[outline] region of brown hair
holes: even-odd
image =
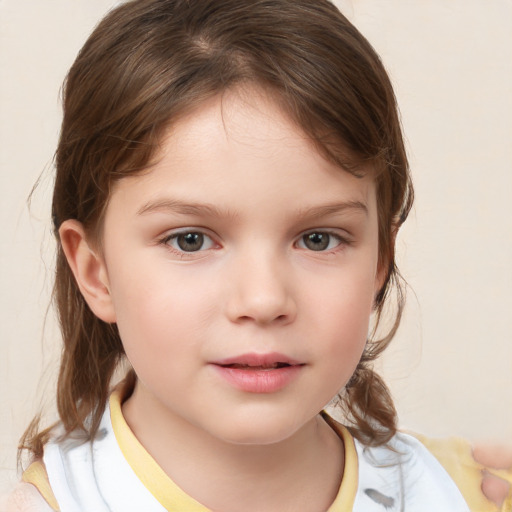
[[[383,444],[396,432],[396,413],[387,388],[371,368],[371,362],[387,347],[398,325],[403,304],[394,259],[394,237],[411,206],[413,196],[394,93],[388,77],[376,52],[352,24],[328,0],[133,0],[111,11],[89,37],[69,72],[64,87],[64,115],[56,159],[57,170],[52,209],[56,237],[59,224],[67,219],[78,219],[90,235],[100,240],[102,219],[114,181],[147,168],[157,150],[163,130],[183,114],[206,99],[237,85],[252,82],[271,91],[291,118],[309,135],[324,155],[355,175],[368,166],[375,170],[379,216],[379,261],[387,270],[387,278],[374,303],[378,322],[392,284],[399,289],[398,313],[390,333],[383,339],[369,340],[359,366],[340,400],[354,426],[354,435],[369,444]],[[81,428],[93,437],[106,402],[112,376],[124,352],[116,326],[104,323],[93,314],[82,297],[59,244],[54,295],[64,342],[57,391],[58,412],[66,434]],[[39,457],[49,431],[38,432],[34,424],[21,443]]]

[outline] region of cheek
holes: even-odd
[[[321,292],[310,296],[307,307],[311,313],[307,323],[313,327],[309,338],[320,345],[323,338],[322,356],[326,374],[335,387],[341,388],[351,376],[360,359],[368,337],[374,298],[374,282],[365,274],[359,279],[349,278],[336,280],[337,285],[333,286],[326,283]]]
[[[141,353],[147,358],[157,359],[165,354],[172,354],[179,358],[180,353],[192,350],[205,335],[206,326],[211,323],[216,310],[216,301],[212,299],[212,290],[203,286],[185,269],[170,276],[168,271],[153,265],[146,266],[144,273],[127,264],[123,269],[118,269],[111,278],[114,305],[119,331],[126,351],[137,355]],[[204,279],[198,280],[204,283]]]
[[[373,308],[375,289],[375,281],[372,277],[372,271],[360,272],[356,270],[335,276],[318,283],[315,287],[315,292],[307,294],[307,304],[303,307],[311,312],[318,320],[341,334],[350,338],[349,333],[356,337],[356,333],[367,335],[368,327]]]

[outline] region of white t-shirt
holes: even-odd
[[[164,512],[168,511],[191,512],[209,512],[206,508],[182,491],[163,471],[137,440],[124,420],[121,410],[121,393],[116,391],[112,395],[96,437],[91,443],[71,438],[61,442],[51,441],[45,446],[44,463],[51,488],[61,512]],[[419,441],[407,434],[396,434],[386,446],[367,448],[352,437],[347,429],[333,420],[328,421],[342,439],[345,447],[345,469],[338,495],[327,512],[469,512],[469,509],[456,486],[439,463]],[[49,512],[53,510],[43,499],[38,508],[28,508],[25,512]]]

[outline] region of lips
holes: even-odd
[[[281,362],[277,362],[270,365],[256,365],[258,366],[243,364],[238,364],[220,365],[227,368],[232,368],[246,370],[272,370],[291,366],[290,364]]]
[[[272,353],[262,354],[251,353],[216,361],[212,364],[225,367],[233,367],[249,369],[275,369],[289,366],[302,365],[301,362],[279,353]]]
[[[299,375],[305,364],[279,353],[270,353],[266,354],[246,354],[232,358],[225,359],[213,362],[212,364],[217,373],[227,382],[239,390],[251,393],[273,393],[281,390],[285,388]]]

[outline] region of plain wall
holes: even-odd
[[[337,3],[380,53],[393,79],[402,114],[417,198],[413,212],[398,238],[399,265],[411,288],[402,329],[380,365],[395,395],[402,425],[432,435],[461,435],[471,438],[512,439],[512,264],[512,2],[508,0],[431,0],[425,3],[402,0],[345,0]],[[52,181],[52,157],[58,134],[60,118],[59,90],[66,72],[94,24],[115,3],[110,0],[0,0],[0,288],[0,491],[13,482],[17,439],[41,403],[52,403],[59,338],[52,312],[46,314],[52,282],[53,243],[50,232],[49,207]],[[29,208],[26,200],[38,177],[40,181]]]

